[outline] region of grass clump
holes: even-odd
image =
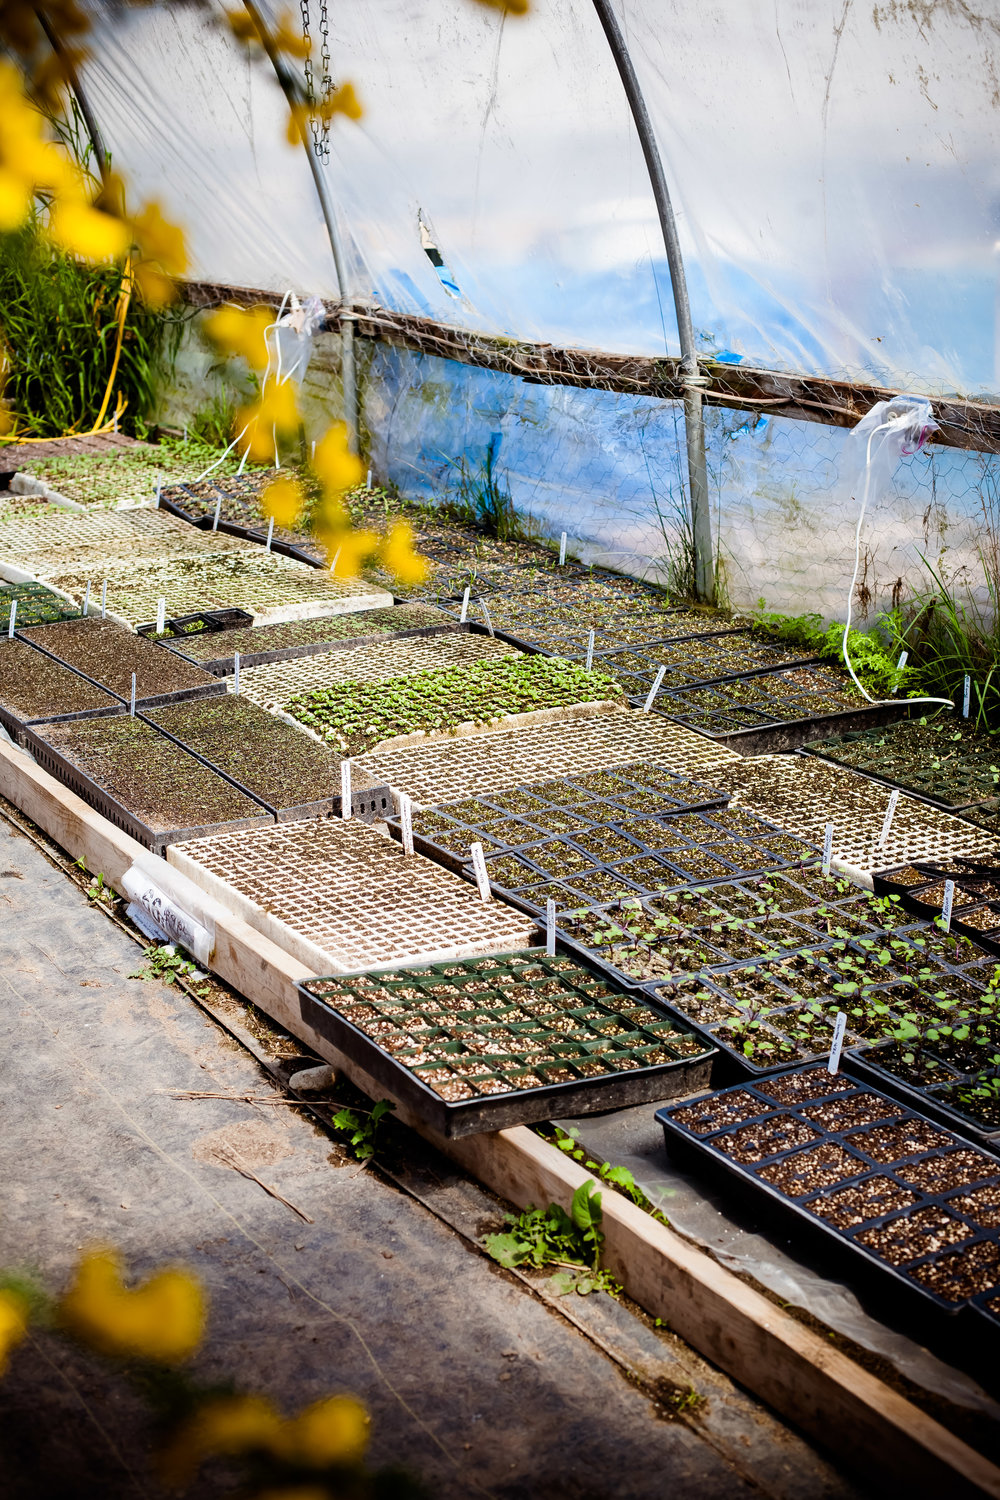
[[[909,662],[901,668],[897,664],[902,648],[897,649],[899,630],[895,613],[881,617],[872,631],[849,630],[847,644],[850,662],[862,686],[875,698],[883,699],[897,695],[912,696],[922,692],[921,673]],[[843,649],[843,626],[835,622],[827,626],[818,612],[792,616],[765,609],[765,600],[760,598],[756,612],[751,618],[751,628],[759,637],[795,645],[823,660],[846,667]]]
[[[370,683],[342,683],[331,689],[295,696],[286,705],[286,711],[345,754],[359,754],[387,739],[420,731],[455,731],[461,723],[487,723],[501,716],[621,697],[621,687],[608,675],[558,657],[524,656],[498,659]]]

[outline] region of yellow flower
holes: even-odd
[[[164,273],[171,276],[182,276],[188,267],[188,259],[183,231],[165,219],[157,202],[151,201],[132,221],[133,237],[143,260],[151,261],[158,264]]]
[[[364,560],[373,554],[378,547],[379,539],[375,533],[367,530],[335,529],[320,527],[316,534],[327,552],[328,564],[336,577],[351,578],[356,577]]]
[[[324,1486],[304,1484],[257,1492],[252,1496],[252,1500],[331,1500],[331,1492]]]
[[[334,115],[340,113],[355,121],[362,118],[363,110],[354,86],[350,81],[346,81],[332,93],[328,100],[324,102],[319,111],[320,116],[327,124]]]
[[[426,579],[428,572],[428,561],[413,550],[413,530],[407,522],[399,521],[391,527],[380,548],[380,556],[385,566],[402,585],[413,585],[421,583]]]
[[[321,1469],[332,1465],[351,1466],[361,1462],[368,1444],[370,1420],[365,1407],[353,1397],[341,1395],[317,1401],[284,1424],[273,1445],[273,1450],[277,1456],[306,1467]]]
[[[32,199],[32,195],[30,182],[6,166],[0,165],[0,232],[11,232],[20,227],[28,217]]]
[[[300,422],[295,390],[291,380],[280,383],[272,381],[266,385],[258,403],[244,409],[238,414],[236,432],[247,429],[241,441],[251,460],[262,462],[273,460],[276,440],[292,438],[298,433]]]
[[[62,248],[89,261],[100,261],[123,256],[128,248],[129,238],[126,226],[120,221],[82,201],[60,198],[54,204],[50,214],[49,233],[54,242]]]
[[[270,37],[276,50],[302,60],[310,55],[311,45],[308,39],[304,38],[300,30],[295,29],[291,10],[285,9],[278,15],[277,24]]]
[[[196,1350],[202,1338],[205,1310],[202,1290],[196,1279],[180,1269],[164,1269],[134,1289],[126,1289],[121,1279],[121,1259],[113,1249],[98,1249],[85,1253],[79,1264],[74,1281],[58,1305],[59,1319],[68,1330],[105,1355],[138,1356],[170,1364],[186,1358]]]
[[[265,514],[274,518],[276,525],[290,528],[303,510],[305,499],[304,492],[300,482],[289,476],[281,476],[269,484],[262,495],[262,507]]]
[[[202,326],[209,339],[224,352],[243,357],[254,370],[265,370],[268,363],[268,351],[264,335],[266,330],[275,320],[273,310],[264,306],[241,309],[231,306],[223,306],[206,317]]]
[[[479,4],[510,13],[514,15],[523,15],[529,12],[529,0],[478,0]]]
[[[23,1299],[14,1291],[7,1289],[0,1289],[0,1377],[5,1373],[10,1352],[25,1336],[27,1329],[27,1307]]]
[[[206,1458],[217,1455],[234,1456],[253,1451],[270,1451],[280,1436],[283,1423],[279,1414],[266,1398],[253,1395],[236,1395],[212,1398],[178,1428],[160,1457],[160,1466],[163,1477],[168,1484],[178,1486],[188,1481]]]
[[[317,443],[311,466],[321,481],[328,496],[332,498],[360,484],[364,472],[360,458],[349,451],[346,426],[342,421],[332,425],[323,438]]]
[[[132,278],[145,302],[151,306],[158,307],[166,306],[177,298],[177,289],[172,279],[163,273],[159,268],[149,261],[139,261],[132,264],[131,272]]]

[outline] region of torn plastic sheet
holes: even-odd
[[[900,1375],[922,1389],[958,1405],[1000,1420],[1000,1406],[969,1376],[947,1364],[903,1334],[869,1316],[847,1284],[819,1272],[786,1236],[773,1234],[746,1209],[740,1209],[725,1195],[700,1179],[680,1171],[666,1153],[663,1134],[654,1117],[655,1105],[643,1105],[611,1113],[555,1122],[562,1130],[575,1132],[582,1147],[599,1159],[627,1168],[652,1203],[663,1211],[672,1227],[734,1273],[751,1278],[785,1304],[804,1310],[826,1327],[887,1360]]]

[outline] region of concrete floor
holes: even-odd
[[[171,1097],[176,1090],[203,1090],[280,1097],[261,1067],[183,992],[129,977],[141,963],[140,951],[32,842],[0,820],[0,1266],[30,1269],[55,1288],[64,1284],[81,1247],[97,1239],[116,1243],[139,1274],[166,1261],[183,1261],[201,1276],[212,1299],[209,1332],[197,1369],[268,1393],[288,1412],[330,1391],[354,1391],[372,1410],[374,1461],[403,1463],[423,1478],[431,1495],[637,1500],[660,1496],[847,1500],[862,1493],[765,1410],[674,1339],[605,1296],[570,1299],[566,1312],[494,1265],[470,1243],[499,1220],[498,1204],[403,1130],[397,1131],[391,1166],[397,1182],[349,1163],[327,1135],[295,1107]],[[162,1494],[149,1476],[150,1442],[142,1414],[117,1378],[44,1333],[20,1348],[0,1389],[0,1490],[8,1500]],[[708,1399],[688,1421],[666,1420],[658,1385],[691,1387]],[[218,1159],[219,1147],[234,1149],[249,1167],[315,1220],[310,1224]],[[197,1496],[223,1493],[208,1473],[188,1493]]]

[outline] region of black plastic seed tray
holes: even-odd
[[[220,696],[226,691],[225,684],[218,681],[208,681],[193,687],[175,689],[158,694],[136,695],[136,708],[151,708],[184,701],[191,701]],[[26,633],[16,632],[17,638],[84,681],[101,690],[118,703],[131,707],[131,701],[40,643],[29,629]],[[54,716],[50,715],[47,720],[52,723]]]
[[[305,641],[292,646],[269,649],[266,645],[269,630],[286,630],[287,624],[273,626],[265,625],[254,628],[254,636],[260,636],[262,649],[239,653],[241,668],[303,658],[307,656],[363,647],[400,639],[458,633],[466,628],[447,619],[440,624],[402,629],[397,632]],[[235,669],[234,654],[223,637],[219,642],[219,655],[208,660],[191,656],[185,651],[183,639],[165,640],[158,643],[220,677],[232,675]],[[345,616],[334,616],[331,621],[311,620],[302,623],[319,626],[341,620]]]
[[[259,812],[244,818],[221,821],[210,824],[177,828],[155,828],[112,795],[44,737],[45,725],[37,725],[21,731],[19,742],[32,753],[39,765],[63,783],[111,822],[156,854],[162,854],[171,843],[273,825],[274,819],[261,802],[239,787],[245,798],[259,808]],[[230,786],[236,785],[212,770],[204,761],[175,746],[174,754],[193,761]]]
[[[450,962],[401,966],[304,981],[297,986],[303,1022],[354,1061],[441,1137],[454,1137],[567,1115],[624,1107],[689,1092],[708,1083],[714,1052],[663,1014],[615,988],[589,964],[536,948]],[[393,1039],[401,1045],[398,1053],[385,1046]]]
[[[933,1058],[935,1083],[926,1087],[913,1086],[880,1061],[883,1056],[888,1065],[893,1045],[890,1041],[872,1046],[851,1048],[844,1054],[856,1074],[907,1105],[946,1125],[971,1141],[994,1150],[1000,1150],[1000,1123],[990,1128],[963,1107],[957,1091],[979,1087],[989,1088],[993,1100],[1000,1102],[1000,1068],[983,1069],[980,1073],[961,1073],[928,1050],[914,1049],[918,1063]]]
[[[964,994],[986,990],[974,965],[960,968],[924,951],[922,944],[933,935],[925,923],[906,929],[845,940],[834,938],[758,958],[705,966],[698,974],[646,981],[641,987],[653,998],[665,1002],[699,1028],[745,1072],[762,1073],[780,1065],[828,1055],[837,1011],[847,1014],[847,1048],[877,1045],[902,1027],[919,1006],[939,995],[960,1000]]]
[[[889,723],[910,713],[906,703],[878,704],[831,710],[819,708],[825,694],[821,685],[827,678],[815,676],[823,669],[808,667],[800,669],[779,669],[767,674],[740,678],[710,686],[661,691],[654,703],[655,712],[747,755],[796,749],[810,739]],[[784,700],[765,690],[783,678],[788,671],[799,681],[813,677],[818,685],[812,693],[805,684]],[[742,704],[734,695],[735,687],[747,683],[754,689],[754,699]]]
[[[885,1313],[912,1320],[936,1346],[961,1350],[963,1367],[973,1349],[995,1367],[996,1347],[987,1350],[973,1336],[988,1329],[980,1315],[1000,1294],[1000,1158],[974,1148],[920,1113],[843,1072],[833,1077],[822,1066],[787,1070],[722,1090],[690,1103],[667,1105],[656,1112],[668,1152],[688,1168],[721,1177],[739,1190],[770,1223],[777,1212],[796,1237],[835,1255],[853,1283]]]
[[[16,601],[15,628],[76,618],[80,616],[81,611],[74,603],[41,584],[32,582],[0,584],[0,627],[5,633],[9,626],[11,606]]]
[[[688,652],[695,642],[662,641],[595,653],[594,665],[612,674],[621,684],[626,695],[643,704],[662,665],[667,669],[660,691],[668,692],[676,688],[714,685],[756,677],[764,677],[776,671],[812,666],[820,659],[815,656],[797,656],[795,652],[761,642],[748,631],[732,631],[725,636],[704,638],[698,654]],[[740,666],[726,666],[723,657],[729,648],[747,658]]]
[[[235,607],[198,612],[165,620],[165,626],[176,633],[175,637],[168,637],[156,640],[158,645],[171,646],[175,639],[179,642],[188,636],[224,631],[234,628],[249,627],[253,625],[253,614]],[[136,633],[146,638],[156,637],[157,633],[155,623],[137,627]]]
[[[801,745],[798,753],[832,764],[842,769],[846,767],[856,773],[887,787],[898,789],[928,806],[950,813],[959,814],[985,808],[989,809],[997,806],[996,796],[983,796],[973,800],[954,801],[930,794],[910,781],[904,781],[883,775],[866,767],[862,769],[832,754],[825,753],[823,746],[840,744],[865,738],[866,730],[852,732]]]
[[[159,508],[200,530],[209,530],[212,524],[212,516],[199,516],[184,508],[184,498],[190,498],[185,486],[177,483],[166,489],[161,489],[158,505]]]
[[[200,515],[186,508],[183,501],[194,498],[182,483],[170,487],[169,497],[161,491],[159,507],[205,532],[216,532],[261,544],[267,541],[267,523],[242,524],[220,517],[218,524],[214,525],[214,514]],[[272,537],[271,550],[317,568],[325,567],[324,559],[297,545],[277,537]],[[242,504],[242,497],[217,487],[215,492],[219,498]]]
[[[47,722],[68,722],[118,715],[124,710],[121,700],[100,685],[44,653],[37,653],[18,635],[12,643],[7,637],[0,638],[0,724],[14,740],[20,742],[22,732],[32,724]],[[23,682],[26,663],[37,660],[49,664],[45,669],[57,680],[52,685],[53,695],[63,712],[19,712],[18,684]],[[19,703],[22,710],[26,705],[22,695]],[[78,706],[89,701],[88,707]],[[76,702],[77,707],[65,707]]]

